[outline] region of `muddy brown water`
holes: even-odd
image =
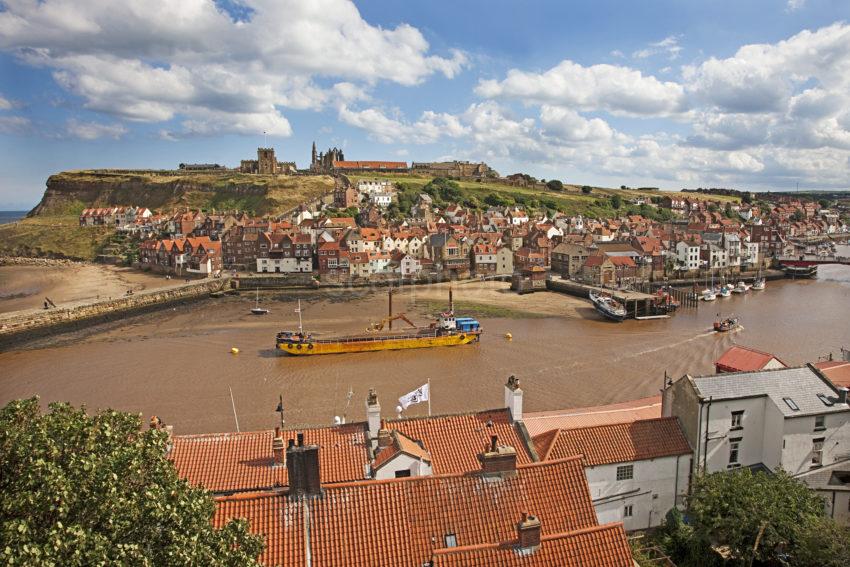
[[[272,311],[264,318],[250,315],[254,294],[203,301],[92,328],[0,354],[0,402],[39,394],[43,402],[62,400],[95,408],[107,407],[159,416],[179,433],[235,431],[234,407],[242,431],[274,427],[278,394],[283,394],[287,426],[330,424],[335,416],[347,415],[348,420],[364,420],[364,400],[369,387],[377,388],[385,416],[394,415],[398,397],[430,380],[433,413],[459,412],[502,406],[502,385],[509,374],[521,377],[528,412],[617,402],[658,393],[665,371],[672,375],[712,373],[712,362],[728,347],[737,342],[772,352],[790,364],[801,364],[850,346],[850,266],[821,266],[818,280],[768,282],[768,290],[725,298],[696,309],[682,309],[671,320],[604,322],[587,302],[566,296],[558,296],[577,305],[578,317],[480,317],[486,333],[479,344],[447,348],[290,358],[274,351],[275,332],[297,327],[296,300],[302,298],[306,328],[324,334],[361,331],[387,311],[384,291],[261,293],[261,304]],[[744,328],[724,335],[710,331],[717,312],[739,315]],[[405,310],[423,322],[423,314],[413,304],[416,295],[406,291],[394,299],[397,311]],[[408,416],[427,413],[426,403],[408,409]],[[462,285],[457,287],[456,300],[475,301],[463,295]],[[239,347],[239,355],[230,354],[231,347]]]

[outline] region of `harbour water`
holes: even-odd
[[[850,345],[850,266],[821,266],[818,280],[770,281],[767,290],[730,297],[696,309],[681,309],[672,319],[615,323],[603,320],[587,301],[552,293],[544,294],[546,302],[572,304],[572,315],[547,317],[503,316],[494,311],[478,314],[486,333],[479,344],[446,348],[310,357],[286,357],[273,350],[276,331],[297,326],[296,301],[302,298],[306,328],[320,334],[359,332],[386,313],[385,291],[262,293],[259,301],[272,312],[262,317],[253,316],[254,294],[214,299],[104,325],[0,354],[0,405],[14,398],[40,395],[43,402],[64,400],[94,408],[108,407],[159,416],[181,433],[236,430],[233,405],[242,431],[273,427],[278,394],[283,394],[288,426],[331,424],[335,415],[358,421],[364,418],[363,401],[369,388],[376,387],[386,415],[395,415],[396,398],[430,380],[434,413],[460,412],[501,406],[503,382],[510,373],[522,378],[527,412],[616,402],[658,393],[665,371],[671,375],[712,373],[712,363],[730,344],[745,344],[774,353],[790,364],[802,364]],[[405,311],[421,322],[434,303],[425,304],[408,290],[394,297],[396,312]],[[740,316],[743,327],[731,333],[717,334],[710,329],[717,314]],[[519,310],[526,297],[505,294],[506,301]],[[474,302],[460,283],[455,290],[456,299]],[[405,412],[413,416],[428,411],[423,403]],[[239,347],[239,354],[230,354],[231,347]]]

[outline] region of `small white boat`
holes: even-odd
[[[757,278],[751,288],[751,289],[756,290],[764,290],[766,286],[766,282],[764,278]]]
[[[734,289],[732,291],[735,293],[746,293],[751,288],[743,281],[739,281],[736,285]]]
[[[252,314],[257,315],[265,315],[269,313],[269,309],[259,307],[258,289],[257,287],[256,294],[256,300],[255,307],[250,310]]]
[[[712,301],[716,300],[717,295],[716,294],[712,289],[705,289],[702,293],[701,297],[703,301]]]
[[[724,298],[732,296],[731,295],[731,290],[730,286],[726,285],[722,285],[724,286],[721,286],[719,295]]]
[[[598,312],[605,317],[614,321],[621,322],[625,319],[627,312],[623,305],[612,297],[604,294],[591,291],[589,297]]]

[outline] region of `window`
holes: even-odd
[[[405,470],[400,470],[395,472],[395,478],[403,478],[410,477],[412,472],[408,469],[403,469]]]
[[[831,400],[825,395],[821,393],[816,395],[817,396],[823,404],[829,407],[835,404],[832,400]]]
[[[814,428],[816,431],[825,429],[825,417],[824,415],[820,415],[815,417],[815,426]]]
[[[729,461],[729,465],[734,465],[739,464],[739,457],[740,443],[743,438],[730,438],[730,446]]]
[[[450,533],[445,535],[445,544],[447,548],[457,547],[457,541],[456,534],[452,533]]]
[[[617,467],[616,474],[616,481],[628,480],[633,479],[633,465],[623,465]]]
[[[744,411],[733,411],[731,414],[731,429],[742,429],[742,422]]]
[[[795,403],[793,399],[786,397],[782,399],[788,406],[792,411],[798,411],[800,410],[799,406]]]
[[[625,518],[629,518],[633,516],[633,505],[626,505],[624,508],[624,516]]]
[[[811,463],[813,467],[817,466],[821,466],[823,461],[822,457],[823,452],[824,438],[813,438],[812,458]]]

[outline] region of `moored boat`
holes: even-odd
[[[265,315],[269,313],[269,310],[265,308],[261,308],[259,305],[258,287],[256,293],[256,300],[255,307],[250,310],[252,314],[257,315]]]
[[[731,295],[731,288],[729,285],[725,284],[721,286],[719,295],[724,298],[732,296]]]
[[[735,293],[741,294],[742,293],[746,293],[751,288],[743,281],[739,281],[733,289],[732,291]]]
[[[701,299],[704,301],[715,301],[717,296],[713,289],[704,289],[701,295]]]
[[[627,314],[625,307],[619,302],[609,295],[598,293],[591,291],[589,297],[598,312],[607,318],[621,323],[625,318]]]
[[[449,311],[440,314],[437,321],[426,327],[416,327],[403,314],[391,315],[380,322],[370,326],[366,333],[325,338],[316,338],[312,334],[304,332],[299,300],[298,312],[299,316],[299,331],[282,331],[276,335],[276,348],[289,355],[301,356],[306,355],[335,354],[461,345],[479,341],[483,331],[477,319],[467,317],[456,317],[451,304]],[[393,321],[401,318],[413,328],[402,331],[394,331],[383,332],[384,325]]]
[[[766,287],[766,281],[764,278],[758,277],[754,282],[751,288],[753,290],[764,290]]]

